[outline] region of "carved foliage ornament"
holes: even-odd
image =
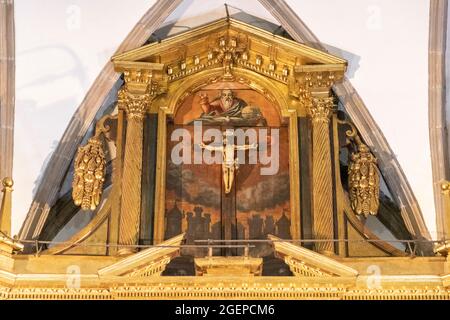
[[[79,147],[75,162],[75,167],[73,185],[73,192],[72,194],[75,204],[85,210],[95,210],[100,202],[103,185],[105,178],[105,168],[106,162],[102,142],[96,135],[95,137],[89,139],[87,145]]]
[[[234,62],[238,59],[239,55],[244,51],[244,47],[239,47],[237,39],[233,37],[228,38],[223,38],[219,39],[219,48],[213,50],[217,55],[217,60],[222,62],[224,70],[224,78],[232,77],[232,70]]]
[[[334,98],[330,97],[331,98],[312,98],[312,102],[309,106],[309,111],[312,118],[313,122],[329,122],[329,120],[333,112],[334,108]]]
[[[248,36],[244,34],[238,34],[233,36],[229,35],[218,37],[209,49],[207,54],[203,56],[197,54],[191,57],[185,57],[167,66],[166,71],[169,81],[174,81],[186,76],[194,74],[208,68],[222,65],[223,69],[223,74],[220,80],[230,81],[234,80],[233,71],[234,67],[237,66],[253,71],[276,80],[287,84],[289,76],[292,68],[286,64],[278,66],[274,53],[269,57],[264,57],[260,54],[256,52],[252,52],[250,49]],[[280,47],[272,47],[272,52],[281,51]]]
[[[365,144],[361,140],[354,125],[346,121],[339,121],[339,122],[350,126],[351,130],[346,131],[348,145],[353,144],[355,151],[352,152],[350,156],[348,168],[348,183],[349,195],[352,208],[357,215],[363,215],[366,217],[369,215],[377,215],[379,207],[379,200],[380,178],[376,157],[371,153],[369,147]]]
[[[378,214],[379,204],[379,175],[377,165],[377,161],[374,155],[370,151],[368,147],[364,144],[360,144],[358,147],[358,151],[351,154],[351,160],[348,171],[349,175],[349,188],[351,205],[356,214],[365,216]]]
[[[119,109],[125,110],[128,119],[137,119],[142,120],[144,117],[148,108],[149,107],[154,96],[153,92],[142,94],[134,94],[129,91],[126,86],[119,90],[118,97],[118,101]]]
[[[94,210],[100,203],[103,188],[103,184],[105,180],[106,166],[106,159],[101,135],[109,131],[109,127],[104,127],[104,121],[112,117],[108,115],[100,120],[97,124],[96,133],[93,137],[89,139],[87,145],[79,147],[75,160],[74,167],[74,176],[72,184],[72,195],[75,205],[80,206],[83,211]]]
[[[305,105],[308,109],[313,102],[312,91],[319,89],[330,88],[336,81],[342,79],[343,73],[328,71],[306,72],[300,71],[302,72],[296,71],[294,75],[295,75],[295,79],[294,79],[288,83],[289,87],[290,94],[295,97],[298,97],[301,102]]]

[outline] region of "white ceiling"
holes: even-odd
[[[14,173],[15,185],[13,215],[13,233],[18,232],[31,202],[34,184],[72,115],[100,71],[121,42],[143,14],[153,4],[154,0],[135,0],[127,2],[119,0],[45,0],[37,1],[15,0],[16,17],[17,85]],[[428,136],[428,42],[429,0],[340,0],[287,0],[289,4],[323,43],[329,47],[330,51],[349,60],[349,76],[394,150],[409,180],[421,206],[428,227],[432,233],[436,231]],[[186,0],[165,22],[188,27],[209,22],[223,15],[223,1],[207,0]],[[226,1],[230,6],[239,8],[248,13],[276,23],[269,13],[255,0],[244,1]]]

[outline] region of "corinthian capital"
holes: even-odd
[[[324,97],[326,98],[312,98],[312,102],[309,106],[309,112],[311,117],[314,122],[329,122],[329,120],[331,116],[334,109],[334,103],[333,98],[329,97]]]
[[[154,96],[148,93],[142,94],[136,94],[132,93],[125,87],[119,91],[118,96],[118,100],[119,108],[125,111],[128,119],[138,119],[142,120],[143,119],[148,108]]]

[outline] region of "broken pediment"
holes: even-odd
[[[270,235],[269,238],[272,242],[276,256],[283,259],[289,266],[295,276],[310,277],[355,277],[358,275],[358,271],[343,264],[329,257],[283,240],[277,237]]]
[[[159,276],[165,269],[165,268],[171,259],[179,255],[180,251],[180,246],[184,238],[184,234],[179,234],[181,235],[172,238],[158,245],[141,251],[135,254],[133,254],[107,267],[98,270],[99,277],[116,276],[140,277]]]

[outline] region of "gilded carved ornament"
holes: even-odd
[[[351,157],[351,161],[349,169],[349,183],[350,197],[352,208],[357,214],[366,216],[371,215],[377,215],[379,206],[379,175],[377,165],[377,160],[366,145],[360,144],[357,152],[352,153]]]
[[[236,66],[262,74],[284,83],[287,83],[288,77],[291,73],[291,67],[287,65],[283,64],[278,65],[277,61],[273,58],[268,58],[253,52],[249,49],[248,38],[245,34],[238,34],[234,36],[222,36],[216,39],[215,45],[210,48],[206,56],[201,56],[197,54],[189,58],[184,58],[168,65],[166,71],[169,81],[174,81],[189,75],[192,75],[208,68],[216,67],[222,65],[223,69],[223,75],[220,80],[231,81],[235,80],[232,69]]]
[[[74,176],[72,184],[72,195],[75,205],[80,206],[83,211],[95,210],[100,203],[103,190],[103,184],[105,180],[106,168],[106,161],[105,152],[103,148],[103,141],[101,137],[102,135],[109,139],[106,134],[110,131],[110,126],[105,126],[105,120],[115,118],[109,115],[108,115],[104,117],[97,123],[95,135],[89,139],[87,145],[79,147],[75,160],[74,167]]]
[[[159,64],[144,64],[141,66],[137,62],[135,67],[134,65],[121,66],[123,69],[125,84],[118,92],[118,107],[126,112],[128,120],[133,119],[138,119],[142,120],[149,109],[154,98],[167,91],[167,77],[162,76],[163,65]],[[124,64],[127,62],[123,62],[120,64]]]
[[[209,67],[221,65],[223,66],[223,80],[233,80],[234,78],[232,72],[234,66],[240,58],[248,59],[248,53],[246,50],[246,45],[242,43],[239,43],[237,37],[220,37],[217,41],[217,45],[210,49],[205,57],[203,57],[196,55],[191,59],[188,60],[193,62],[189,64],[185,58],[175,63],[179,72],[176,72],[173,64],[168,66],[167,67],[166,71],[170,81],[177,80],[185,76],[190,75],[203,70]]]
[[[291,93],[301,98],[306,99],[311,98],[311,92],[316,88],[331,88],[334,83],[342,78],[344,72],[332,71],[314,71],[314,69],[319,69],[319,67],[312,65],[306,65],[304,66],[296,66],[294,75],[295,81],[290,84]]]
[[[233,37],[227,38],[220,38],[218,42],[218,48],[212,49],[216,56],[217,61],[221,62],[223,66],[224,72],[224,79],[233,79],[232,70],[234,65],[238,59],[246,49],[245,45],[238,43],[237,38]]]
[[[333,276],[333,274],[327,273],[320,269],[309,265],[302,261],[291,256],[286,256],[284,260],[286,264],[290,267],[291,272],[296,276],[311,277],[329,277]]]
[[[442,182],[441,186],[442,194],[448,197],[450,197],[450,183],[449,181],[446,181]]]
[[[352,129],[346,131],[347,141],[347,145],[353,145],[354,150],[351,154],[348,169],[348,187],[351,206],[354,211],[357,215],[363,215],[366,217],[369,215],[377,215],[379,207],[380,174],[377,165],[377,159],[371,152],[368,146],[362,142],[354,125],[346,121],[339,121],[339,123],[349,125]]]
[[[120,109],[125,111],[128,119],[138,119],[142,120],[153,99],[153,95],[149,93],[141,94],[136,94],[132,93],[128,90],[126,86],[118,91],[118,105]]]
[[[328,68],[333,69],[333,66],[309,65],[299,65],[294,68],[294,77],[289,80],[288,84],[290,97],[297,100],[304,107],[306,111],[311,117],[313,121],[325,122],[328,123],[334,110],[334,99],[330,95],[330,91],[335,82],[342,79],[343,75],[343,71],[330,71],[325,69]]]
[[[310,105],[308,110],[312,119],[313,122],[323,122],[328,123],[334,110],[334,98],[327,97],[325,98],[312,98],[312,102]]]
[[[333,277],[355,277],[358,275],[358,271],[332,258],[308,249],[306,248],[281,239],[272,235],[267,236],[272,242],[276,257],[283,259],[290,268],[295,276],[310,277],[322,277],[326,278]]]
[[[125,276],[132,277],[141,277],[160,276],[170,262],[172,258],[169,256],[164,256],[161,258],[151,262],[147,265],[141,268],[132,271],[132,272],[125,274]]]

